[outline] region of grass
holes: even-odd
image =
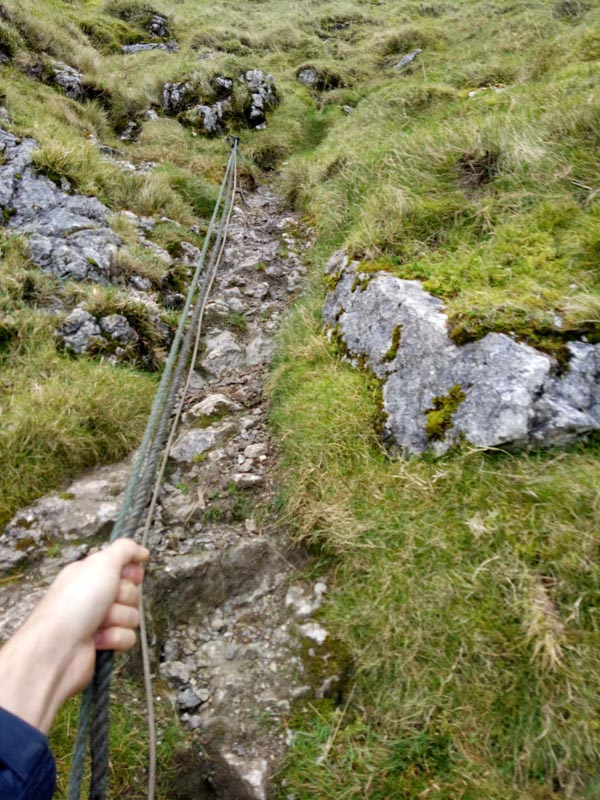
[[[355,666],[356,697],[340,720],[341,710],[316,708],[303,716],[294,748],[289,751],[282,798],[292,785],[296,798],[395,797],[477,798],[595,797],[598,790],[596,768],[600,747],[596,724],[600,679],[597,657],[599,638],[596,615],[599,588],[597,446],[578,446],[568,451],[519,456],[466,450],[441,459],[389,460],[374,434],[379,408],[378,393],[366,377],[345,364],[321,334],[319,312],[320,288],[298,305],[284,326],[278,363],[272,378],[273,424],[285,447],[286,508],[302,539],[329,558],[336,585],[325,611],[325,621],[348,647]],[[339,727],[326,757],[322,759],[325,744]]]
[[[122,56],[120,45],[144,40],[149,6],[139,2],[3,0],[0,46],[13,60],[0,68],[0,96],[13,118],[12,130],[37,138],[36,165],[49,176],[99,198],[115,212],[125,209],[161,220],[151,237],[176,257],[182,240],[200,245],[207,221],[228,153],[223,141],[206,139],[172,119],[146,120],[147,108],[159,109],[163,82],[187,79],[206,85],[216,73],[233,76],[256,66],[274,75],[282,99],[264,131],[240,130],[245,181],[267,172],[284,196],[304,215],[315,236],[312,286],[285,322],[271,388],[273,422],[285,452],[283,507],[303,541],[327,564],[333,589],[323,615],[356,665],[351,689],[338,709],[331,703],[299,704],[289,721],[297,736],[280,778],[279,796],[297,799],[397,798],[554,800],[597,797],[598,727],[598,442],[528,456],[463,449],[439,459],[389,460],[378,440],[381,416],[380,388],[368,376],[349,367],[323,335],[319,311],[327,288],[317,276],[331,251],[345,245],[366,272],[384,269],[404,278],[417,279],[447,304],[453,337],[462,344],[495,330],[509,333],[555,354],[564,368],[565,342],[583,336],[597,342],[600,329],[599,258],[600,10],[591,2],[514,3],[510,0],[386,3],[330,0],[317,4],[277,0],[240,4],[165,0],[151,10],[164,13],[180,51]],[[64,357],[54,348],[52,308],[57,301],[143,318],[118,291],[60,285],[31,266],[23,240],[5,238],[0,245],[0,405],[2,409],[0,518],[91,465],[119,457],[136,445],[156,379],[138,369]],[[129,247],[121,268],[146,274],[161,288],[184,289],[186,270],[169,269],[137,248],[132,232],[116,214],[114,225]],[[39,63],[47,77],[50,57],[65,60],[84,72],[87,97],[80,104],[26,74]],[[95,140],[120,150],[129,161],[155,163],[146,176],[125,171],[99,151]],[[433,433],[444,426],[451,398],[441,398],[430,414]],[[116,751],[129,744],[138,720],[118,722]],[[126,145],[117,137],[130,119],[143,125],[138,141]],[[313,90],[300,84],[296,74],[309,65],[322,77]],[[409,67],[395,71],[397,60],[416,47],[423,51]],[[115,760],[115,770],[139,758],[128,751]]]
[[[148,735],[143,690],[136,683],[121,676],[115,682],[111,702],[109,747],[111,751],[108,798],[126,797],[130,800],[147,797]],[[186,745],[185,740],[174,711],[166,702],[156,703],[155,712],[157,716],[157,763],[160,771],[157,789],[157,799],[173,798],[173,782],[178,761]],[[50,734],[50,745],[57,761],[57,784],[55,796],[59,800],[67,798],[71,759],[79,712],[79,699],[72,699],[62,708]],[[83,786],[87,785],[89,778],[89,772],[84,777]]]

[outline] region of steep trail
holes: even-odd
[[[327,585],[302,582],[300,570],[306,557],[294,550],[276,514],[278,451],[268,429],[268,404],[263,391],[282,315],[304,280],[302,252],[307,246],[307,233],[267,187],[242,195],[234,211],[224,261],[207,308],[203,349],[186,403],[181,430],[175,442],[150,536],[152,555],[147,590],[154,672],[167,684],[182,721],[206,750],[211,773],[189,775],[189,797],[267,798],[269,781],[286,746],[285,718],[300,697],[321,697],[335,691],[342,676],[327,652],[327,633],[314,618]],[[10,634],[62,564],[84,554],[103,540],[115,519],[130,467],[130,462],[101,469],[19,512],[7,527],[3,555],[4,573],[17,565],[23,579],[0,586],[1,638]]]

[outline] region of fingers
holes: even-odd
[[[114,603],[110,608],[100,627],[103,628],[117,627],[134,629],[139,625],[140,619],[140,613],[138,609],[129,605]]]
[[[144,570],[141,566],[134,564],[129,564],[121,569],[121,577],[129,580],[138,585],[142,583],[144,575]]]
[[[102,552],[106,557],[111,560],[114,566],[121,569],[131,564],[143,564],[149,557],[149,551],[145,548],[130,539],[124,538],[116,540],[107,548]]]
[[[135,631],[129,628],[113,627],[99,629],[94,638],[95,644],[97,650],[113,650],[123,652],[131,649],[136,644],[136,635]]]
[[[135,607],[139,607],[140,601],[140,590],[136,584],[129,580],[121,580],[119,586],[115,600],[114,602]]]

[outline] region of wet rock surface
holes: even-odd
[[[384,272],[361,274],[359,262],[350,263],[341,251],[330,260],[327,271],[337,282],[334,290],[328,294],[323,314],[326,327],[335,332],[352,359],[360,358],[383,383],[383,405],[387,417],[385,435],[389,442],[415,454],[431,448],[440,455],[462,438],[479,447],[536,448],[567,444],[600,428],[600,346],[581,341],[567,343],[570,358],[567,370],[561,375],[553,358],[505,335],[491,333],[477,341],[459,347],[450,339],[442,301],[426,293],[419,282],[398,279]]]
[[[263,388],[274,337],[287,304],[305,273],[296,219],[286,215],[269,189],[260,189],[235,208],[223,267],[218,276],[207,311],[203,350],[186,404],[183,422],[172,453],[150,533],[152,563],[148,572],[146,595],[152,637],[153,669],[166,683],[184,724],[202,743],[212,764],[218,764],[216,797],[267,798],[270,778],[286,745],[285,719],[296,699],[333,693],[341,678],[339,662],[328,654],[330,638],[316,616],[328,589],[323,582],[308,582],[301,577],[306,557],[291,547],[275,511],[277,487],[273,478],[278,455],[269,433]],[[51,494],[18,513],[1,537],[0,575],[24,575],[0,586],[1,637],[7,637],[31,607],[57,570],[66,562],[82,555],[108,534],[114,522],[130,467],[129,462],[97,471],[59,493]],[[101,331],[108,327],[106,319],[92,322]],[[307,668],[312,659],[319,669]]]

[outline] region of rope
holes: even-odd
[[[194,369],[199,349],[205,307],[224,252],[230,222],[233,211],[233,202],[237,189],[237,170],[234,164],[230,201],[226,206],[228,210],[224,225],[219,232],[222,241],[216,243],[211,259],[204,285],[205,291],[197,301],[194,312],[198,314],[194,346],[186,381],[182,391],[176,413],[171,423],[170,435],[164,450],[160,469],[155,482],[154,491],[147,513],[142,538],[142,545],[147,546],[149,533],[168,460],[171,447],[175,437]],[[156,738],[154,716],[152,684],[147,633],[144,617],[142,613],[140,631],[145,688],[150,737],[150,749],[148,791],[148,800],[154,800],[156,785]]]
[[[194,341],[193,357],[185,388],[187,392],[198,351],[201,323],[207,299],[224,249],[226,231],[230,221],[237,182],[237,166],[238,138],[232,141],[232,150],[202,249],[160,383],[155,396],[142,442],[126,490],[122,506],[111,536],[111,541],[120,537],[132,537],[135,533],[148,502],[153,481],[154,489],[144,531],[146,540],[169,451],[164,454],[159,476],[156,480],[156,468],[170,428],[169,445],[172,443],[185,398],[183,393],[173,424],[171,418],[187,362]],[[90,800],[105,800],[108,780],[108,756],[109,694],[114,655],[112,651],[101,651],[96,654],[96,667],[93,681],[83,695],[75,744],[68,796],[69,800],[80,800],[86,750],[87,735],[89,730],[92,761]],[[206,276],[200,284],[209,245],[214,233],[219,210],[225,195],[225,200]],[[153,791],[156,756],[155,736],[151,735],[151,755],[149,793]],[[146,679],[146,693],[149,698],[149,717],[153,723],[152,694]],[[145,644],[144,671],[149,676],[149,662],[146,640]],[[197,300],[186,332],[185,327],[195,295]]]

